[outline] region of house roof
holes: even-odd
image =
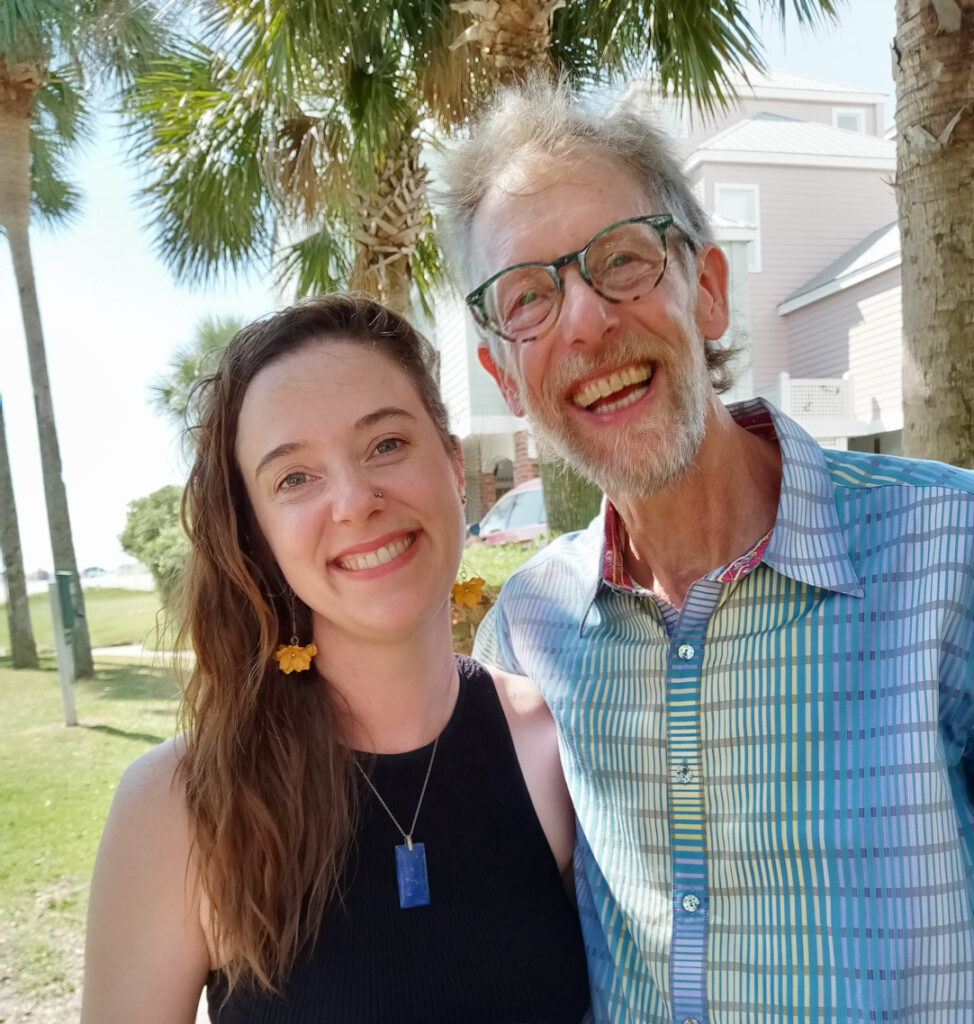
[[[898,265],[901,260],[899,228],[897,223],[893,222],[873,232],[786,298],[778,307],[778,313],[784,315],[845,288],[864,281]]]
[[[886,98],[885,94],[778,71],[770,70],[764,73],[753,71],[748,73],[747,81],[740,72],[733,71],[730,76],[740,96],[745,97],[803,100],[813,98],[819,101],[829,98],[837,102],[867,104],[883,103]]]
[[[767,113],[762,113],[736,122],[700,144],[687,160],[685,167],[689,171],[703,163],[783,164],[866,168],[894,171],[895,167],[895,143],[886,139],[841,129],[819,122],[803,121]]]

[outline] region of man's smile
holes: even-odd
[[[628,367],[587,382],[578,389],[571,398],[575,405],[592,412],[604,412],[617,410],[635,402],[646,393],[653,377],[654,370],[650,363]]]

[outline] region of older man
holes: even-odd
[[[577,879],[597,1020],[646,1024],[887,1021],[911,1024],[974,1021],[974,785],[974,474],[942,465],[821,449],[798,425],[764,402],[722,405],[726,352],[714,344],[728,328],[727,265],[699,204],[659,135],[627,113],[590,117],[564,89],[535,84],[503,95],[449,159],[445,216],[451,256],[466,278],[467,302],[485,337],[479,354],[516,413],[527,412],[538,435],[607,492],[605,511],[586,531],[560,538],[511,578],[481,631],[476,654],[534,678],[559,721],[564,766],[578,814]]]

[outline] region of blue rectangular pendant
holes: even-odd
[[[429,905],[430,899],[424,843],[413,843],[411,851],[406,844],[397,845],[395,849],[400,905],[402,909]]]

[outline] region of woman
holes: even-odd
[[[93,877],[87,946],[83,1024],[190,1024],[205,984],[212,1021],[232,1022],[574,1022],[581,1021],[589,1001],[577,919],[561,884],[572,850],[573,816],[558,764],[553,722],[526,682],[492,672],[452,653],[449,598],[463,549],[463,460],[433,378],[433,349],[405,321],[368,300],[332,295],[285,311],[241,330],[202,390],[195,459],[184,497],[184,517],[193,541],[182,622],[197,654],[183,704],[185,735],[143,756],[125,773],[109,817]]]

